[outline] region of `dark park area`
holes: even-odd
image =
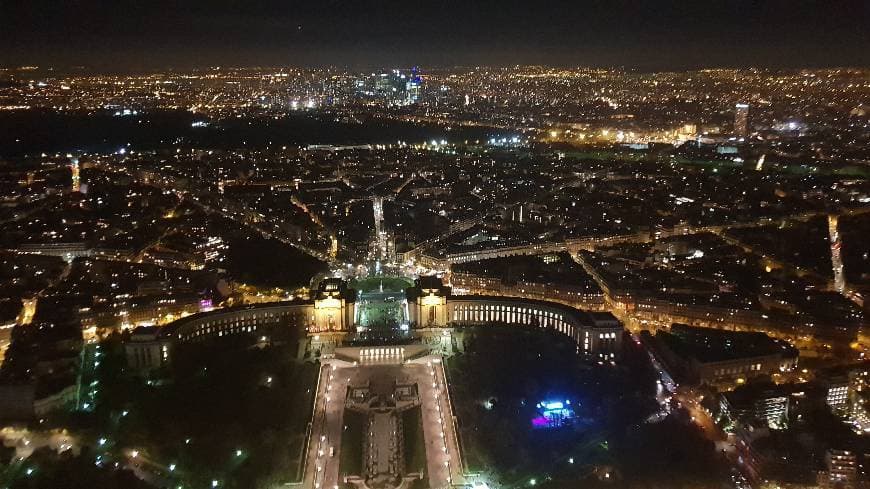
[[[466,463],[469,471],[480,472],[506,488],[529,484],[550,488],[610,486],[611,478],[619,480],[620,487],[717,487],[711,474],[722,474],[723,466],[710,443],[688,419],[673,415],[653,425],[645,421],[657,407],[654,394],[655,374],[645,351],[632,341],[627,342],[623,360],[617,365],[583,362],[575,353],[575,345],[565,337],[551,332],[513,327],[483,326],[463,330],[466,352],[450,358],[447,365]],[[571,423],[555,429],[536,429],[530,421],[538,415],[538,403],[549,399],[570,400],[577,418]]]

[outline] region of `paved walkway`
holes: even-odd
[[[392,391],[393,382],[416,383],[421,403],[423,430],[427,461],[427,474],[430,489],[441,489],[462,483],[462,467],[441,357],[430,355],[402,365],[386,366],[360,366],[338,360],[325,361],[321,372],[303,482],[304,489],[334,489],[343,485],[343,475],[339,466],[343,416],[348,385],[366,385],[379,394],[388,385]],[[371,443],[372,455],[370,461],[376,464],[378,473],[397,472],[391,465],[397,458],[391,455],[398,449],[398,426],[392,414],[384,413],[376,415],[366,439]]]

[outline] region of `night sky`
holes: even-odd
[[[387,66],[416,64],[421,66],[534,64],[616,66],[646,69],[667,69],[706,66],[749,66],[794,67],[870,65],[870,0],[730,0],[700,1],[619,0],[533,1],[324,0],[307,2],[266,0],[0,0],[0,66],[34,64],[64,67],[83,65],[102,70],[132,70],[168,67],[284,65]]]

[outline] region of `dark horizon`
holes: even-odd
[[[265,0],[252,5],[230,0],[190,0],[179,6],[167,0],[144,2],[119,0],[107,6],[93,0],[61,4],[45,0],[25,2],[0,1],[0,41],[5,47],[0,53],[0,66],[38,65],[65,68],[83,65],[98,72],[222,66],[486,66],[526,65],[620,67],[650,71],[726,67],[797,68],[870,66],[870,5],[861,1],[827,2],[816,1],[748,0],[699,2],[686,5],[681,2],[628,0],[571,2],[475,2],[472,6],[452,1],[384,2],[285,2]]]

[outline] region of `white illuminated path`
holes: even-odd
[[[423,431],[427,460],[426,474],[431,489],[445,489],[463,482],[461,460],[443,367],[440,356],[428,356],[403,364],[402,373],[417,384],[421,405]],[[306,489],[333,489],[344,486],[339,465],[343,416],[349,379],[354,379],[365,365],[356,366],[339,360],[326,360],[321,370],[302,487]],[[407,468],[414,472],[418,468]]]
[[[427,458],[427,469],[430,487],[436,489],[444,488],[462,483],[462,466],[452,412],[450,408],[449,393],[440,356],[427,356],[412,363],[420,366],[425,369],[414,368],[415,378],[418,384],[422,410],[422,418]]]
[[[386,233],[383,228],[383,198],[379,197],[373,197],[372,199],[375,228],[375,237],[377,250],[375,258],[382,261],[387,259],[387,248],[388,246]]]

